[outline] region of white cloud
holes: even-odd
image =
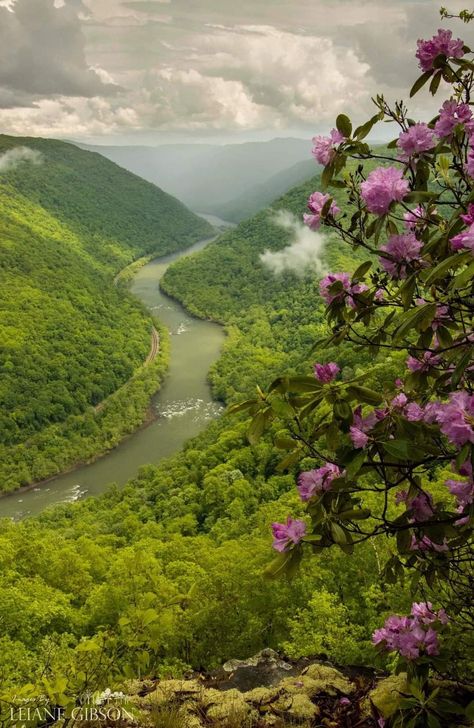
[[[311,271],[320,274],[324,274],[324,266],[322,258],[326,242],[326,237],[322,233],[312,231],[298,220],[290,213],[286,211],[280,211],[271,221],[291,232],[291,244],[277,252],[266,250],[260,257],[261,262],[276,275],[289,271],[301,276]]]
[[[28,147],[20,146],[11,149],[0,155],[0,173],[3,173],[11,171],[23,163],[28,163],[38,165],[42,163],[43,159],[41,153]]]
[[[0,7],[6,8],[9,12],[14,12],[14,8],[17,1],[18,0],[0,0]]]

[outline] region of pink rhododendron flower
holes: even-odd
[[[331,362],[326,364],[320,364],[318,363],[314,364],[314,373],[317,380],[323,383],[329,383],[334,380],[340,371],[339,367],[335,362]]]
[[[439,29],[437,34],[429,40],[418,39],[417,44],[416,58],[419,60],[419,67],[425,72],[432,70],[435,59],[440,55],[444,55],[447,59],[452,58],[460,59],[464,54],[463,46],[464,42],[459,38],[453,40],[451,30]]]
[[[435,134],[441,138],[446,138],[451,136],[456,126],[460,124],[464,125],[465,130],[470,136],[474,131],[474,121],[471,109],[469,105],[465,103],[458,104],[455,100],[446,100],[439,112],[439,118],[435,125],[434,130]]]
[[[426,123],[417,123],[409,127],[407,131],[401,133],[397,141],[397,146],[400,150],[399,159],[402,161],[408,161],[414,155],[422,153],[433,149],[436,145],[436,140],[433,130],[429,128]]]
[[[448,546],[445,538],[442,544],[435,543],[426,535],[419,539],[413,534],[411,543],[410,550],[415,551],[432,551],[440,553],[448,550]]]
[[[413,233],[407,233],[402,235],[392,235],[385,245],[381,246],[380,250],[390,255],[391,258],[380,257],[379,261],[384,270],[395,279],[404,279],[407,275],[407,264],[420,260],[420,253],[423,243],[417,239]]]
[[[272,524],[273,539],[273,548],[280,552],[286,551],[292,544],[298,544],[304,536],[306,532],[306,525],[304,521],[288,517],[286,524],[278,523],[276,522]]]
[[[474,224],[471,224],[468,229],[450,239],[450,244],[453,250],[470,249],[474,255]]]
[[[435,331],[441,326],[450,320],[449,307],[443,304],[438,304],[436,307],[436,314],[431,324],[431,328]]]
[[[449,619],[444,609],[440,609],[436,613],[433,609],[432,603],[428,601],[428,602],[413,603],[412,605],[411,614],[424,624],[431,624],[437,621],[444,625],[448,624]]]
[[[343,476],[344,474],[336,464],[328,463],[320,468],[300,473],[298,477],[298,491],[302,501],[308,501],[317,493],[323,492],[330,489],[332,481],[336,478]]]
[[[360,405],[355,409],[353,416],[353,424],[350,428],[350,436],[354,447],[360,449],[365,448],[369,440],[369,438],[366,433],[372,429],[378,421],[374,411],[365,417],[362,416],[362,409]]]
[[[374,295],[374,299],[379,302],[385,301],[384,300],[385,296],[385,292],[383,289],[379,288],[380,289],[377,289]]]
[[[361,185],[361,195],[366,204],[368,211],[378,215],[386,214],[392,202],[402,200],[409,190],[408,181],[404,178],[401,170],[391,166],[389,167],[380,167],[372,171]]]
[[[422,407],[415,402],[409,402],[404,409],[404,415],[408,421],[412,421],[412,422],[424,420],[424,411]]]
[[[414,497],[410,498],[407,491],[401,491],[396,494],[395,501],[398,504],[404,502],[413,515],[412,522],[422,522],[428,520],[433,516],[434,511],[432,498],[430,494],[422,490]]]
[[[303,219],[305,224],[309,227],[314,230],[319,228],[321,223],[321,213],[324,206],[330,198],[330,194],[324,194],[320,192],[316,191],[309,197],[307,206],[310,211],[310,214],[304,214]],[[329,209],[329,214],[333,216],[341,211],[333,201]]]
[[[347,273],[336,273],[332,274],[329,274],[320,281],[319,289],[322,297],[329,306],[334,300],[343,300],[347,297],[350,306],[355,307],[354,295],[359,294],[368,290],[368,287],[364,284],[351,284],[351,279]],[[340,281],[342,285],[342,290],[333,294],[329,289],[336,281]]]
[[[461,481],[450,479],[446,480],[446,485],[452,495],[456,497],[458,509],[461,513],[467,505],[468,506],[472,504],[474,500],[474,485],[472,465],[470,461],[466,461],[459,469],[459,474],[467,478],[467,480]]]
[[[413,231],[416,227],[418,225],[424,221],[425,217],[425,210],[420,206],[418,206],[412,210],[407,212],[403,214],[405,227],[409,230]]]
[[[337,129],[332,129],[329,137],[323,136],[317,136],[313,138],[313,148],[312,153],[315,158],[321,165],[326,166],[333,160],[336,153],[335,147],[342,143],[345,139],[344,135],[340,133]]]
[[[474,223],[474,204],[471,202],[468,206],[467,213],[460,216],[463,221],[466,225],[470,225]]]
[[[372,642],[390,652],[395,651],[407,659],[412,660],[418,659],[422,654],[435,655],[439,654],[438,636],[434,626],[446,624],[448,620],[446,613],[442,609],[435,613],[432,609],[432,604],[428,603],[413,603],[411,614],[405,617],[394,615],[387,618],[383,628],[376,630],[372,636]]]
[[[412,356],[409,356],[406,361],[407,366],[410,371],[415,372],[428,372],[432,368],[436,366],[441,362],[441,358],[429,351],[425,351],[422,356],[420,360]]]
[[[474,396],[463,390],[451,394],[448,403],[438,404],[436,412],[436,420],[440,426],[441,430],[452,444],[460,447],[469,442],[474,443]]]
[[[408,403],[408,399],[406,395],[402,392],[401,392],[392,399],[391,402],[392,407],[399,409],[403,409],[407,404]]]
[[[350,437],[355,448],[360,449],[365,448],[369,440],[368,435],[358,428],[351,425],[350,430]]]
[[[467,158],[466,171],[469,176],[469,177],[474,178],[474,149],[472,145],[471,144],[468,151]],[[472,141],[472,136],[471,139]]]

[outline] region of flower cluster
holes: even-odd
[[[372,640],[374,644],[389,652],[397,652],[403,657],[411,661],[420,658],[423,654],[430,655],[439,655],[439,644],[437,628],[448,623],[448,618],[444,610],[434,611],[431,602],[413,603],[410,616],[390,616],[386,621],[383,628],[377,630],[373,633]]]
[[[322,210],[326,204],[331,198],[329,194],[324,194],[320,192],[316,191],[310,197],[308,201],[308,209],[310,210],[310,214],[303,214],[304,223],[314,231],[320,227]],[[333,201],[329,208],[328,214],[334,216],[341,211]]]
[[[462,125],[467,133],[470,135],[474,132],[474,121],[471,109],[469,105],[465,103],[458,104],[455,100],[451,99],[445,101],[439,112],[439,118],[434,127],[435,134],[440,138],[450,138],[453,132],[458,125]]]
[[[433,36],[430,40],[423,40],[421,39],[417,41],[417,48],[416,57],[419,61],[419,65],[423,72],[427,72],[433,70],[434,66],[434,62],[438,56],[443,55],[448,59],[451,58],[458,59],[463,57],[464,53],[464,42],[460,39],[453,40],[451,30],[439,29],[437,35]]]
[[[336,154],[336,150],[335,148],[345,140],[345,136],[336,129],[332,129],[329,136],[317,136],[313,138],[313,148],[312,153],[316,160],[322,165],[327,166],[334,158]]]
[[[453,250],[457,251],[463,249],[470,249],[474,255],[474,224],[471,224],[468,229],[450,239],[450,244]]]
[[[365,448],[369,440],[367,433],[373,428],[377,421],[377,416],[375,411],[364,417],[362,415],[362,407],[359,405],[355,410],[353,414],[353,423],[350,429],[350,437],[355,448],[360,449]]]
[[[463,481],[451,479],[446,480],[446,485],[452,495],[456,497],[458,510],[459,512],[463,511],[465,507],[470,506],[474,500],[474,490],[473,469],[470,461],[466,461],[459,469],[459,474],[468,479]]]
[[[313,368],[314,372],[315,378],[322,383],[329,383],[335,379],[340,371],[339,367],[335,362],[330,362],[326,364],[315,363]]]
[[[463,390],[451,393],[447,403],[437,403],[435,410],[435,418],[441,430],[452,444],[461,447],[467,443],[474,443],[474,396]]]
[[[343,476],[344,474],[336,464],[328,463],[320,468],[300,473],[298,480],[298,491],[303,502],[308,501],[316,494],[329,490],[333,480]]]
[[[354,308],[356,304],[353,297],[368,290],[368,287],[364,284],[353,284],[347,273],[331,273],[321,280],[319,286],[320,293],[325,302],[329,305],[334,301],[343,301],[347,298],[348,304]],[[341,284],[334,292],[333,285],[338,282]]]
[[[416,123],[400,134],[397,142],[397,146],[400,151],[399,156],[399,160],[408,162],[413,155],[417,155],[430,150],[436,146],[436,140],[433,130],[429,128],[426,123]]]
[[[274,522],[272,525],[273,539],[273,548],[280,552],[288,551],[292,544],[298,544],[302,539],[306,532],[306,525],[304,521],[288,517],[286,524]]]
[[[361,195],[366,204],[368,211],[378,215],[382,215],[387,213],[392,202],[400,202],[409,190],[409,185],[407,180],[403,176],[403,171],[394,167],[391,166],[387,167],[380,167],[372,171],[361,185]]]
[[[421,260],[420,252],[423,245],[421,241],[417,239],[414,233],[411,232],[400,235],[392,235],[388,240],[386,244],[380,247],[381,251],[387,254],[388,257],[380,257],[379,262],[384,270],[395,279],[402,279],[407,277],[407,265]]]

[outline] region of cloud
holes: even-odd
[[[327,131],[340,111],[348,113],[357,124],[373,113],[370,97],[381,91],[391,101],[402,96],[418,74],[414,54],[418,37],[432,33],[440,24],[437,5],[430,0],[281,0],[145,0],[0,0],[0,123],[6,133],[80,136],[145,133],[215,134],[257,131],[308,135]],[[419,94],[410,106],[413,118],[432,117],[439,106],[425,94]],[[454,28],[462,37],[466,26]],[[452,6],[463,5],[462,0],[452,0]]]
[[[31,105],[40,97],[59,95],[90,97],[96,95],[106,95],[117,91],[112,84],[104,83],[100,76],[87,62],[85,54],[85,40],[77,13],[84,6],[80,0],[68,3],[55,3],[51,0],[19,0],[0,7],[0,89],[9,90],[19,95],[29,94]]]
[[[0,173],[10,172],[23,163],[28,163],[38,165],[42,163],[43,157],[41,153],[28,147],[20,146],[9,150],[0,155]]]
[[[290,232],[292,239],[291,243],[280,251],[274,252],[267,250],[260,256],[260,261],[276,275],[289,271],[299,276],[303,276],[310,271],[320,274],[324,274],[324,266],[322,258],[327,239],[320,233],[311,231],[298,220],[288,211],[280,211],[275,217],[272,222]]]

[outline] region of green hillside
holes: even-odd
[[[389,611],[405,611],[410,597],[397,587],[379,588],[379,566],[389,549],[385,540],[375,548],[362,542],[352,558],[333,549],[305,562],[293,581],[265,581],[261,572],[271,556],[269,523],[303,511],[294,487],[295,470],[277,471],[281,456],[268,436],[252,447],[247,440],[245,417],[224,415],[178,453],[157,466],[147,466],[121,491],[114,489],[101,497],[59,507],[19,524],[0,523],[0,550],[13,565],[0,578],[0,618],[6,626],[0,658],[0,676],[13,693],[25,682],[40,686],[45,674],[65,679],[60,690],[72,695],[83,692],[80,674],[94,674],[93,690],[120,684],[123,676],[181,675],[185,669],[212,669],[226,659],[251,655],[263,647],[281,648],[291,656],[322,654],[342,664],[374,664],[370,635]],[[262,250],[283,248],[289,241],[290,234],[271,224],[272,210],[240,225],[201,253],[173,265],[166,277],[166,289],[194,306],[195,312],[226,322],[229,335],[226,347],[211,376],[217,393],[229,401],[254,393],[256,383],[266,384],[270,376],[295,369],[306,372],[314,356],[309,348],[324,330],[323,307],[317,294],[317,274],[273,276],[258,260]],[[346,346],[337,351],[337,361],[358,374],[367,371],[366,382],[382,388],[397,375],[397,361],[369,362]],[[316,179],[287,193],[275,206],[301,213],[309,192],[319,183]],[[358,264],[334,239],[329,239],[326,266],[348,269]],[[22,591],[34,579],[35,602],[21,600]],[[22,603],[13,615],[9,605]]]
[[[120,387],[134,374],[149,352],[151,322],[132,298],[113,285],[113,274],[136,257],[149,253],[165,254],[207,235],[212,228],[173,198],[101,157],[61,142],[37,139],[20,139],[2,136],[0,142],[0,351],[0,489],[7,490],[52,475],[77,460],[87,458],[116,443],[119,437],[141,422],[146,402],[144,387],[149,395],[157,386],[157,375],[134,394],[137,408],[125,422],[120,407],[94,415],[94,407]],[[40,153],[41,158],[18,162],[13,169],[2,169],[2,155],[20,146]]]

